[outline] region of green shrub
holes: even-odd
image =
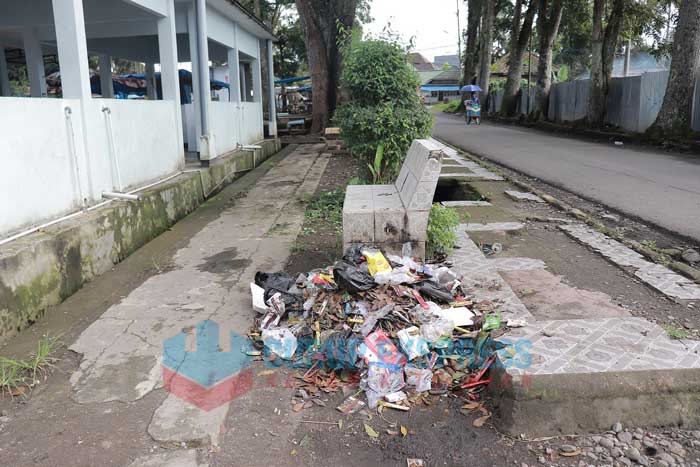
[[[455,230],[459,223],[459,217],[455,211],[438,203],[434,203],[431,208],[427,230],[427,250],[428,256],[443,255],[448,255],[454,247],[457,237]]]
[[[406,61],[406,52],[396,41],[377,39],[354,42],[345,49],[341,84],[349,100],[339,106],[334,117],[352,154],[360,159],[360,167],[373,166],[373,172],[381,174],[380,182],[388,182],[396,177],[413,139],[428,137],[432,126],[432,117],[421,103],[417,91],[419,84],[418,78]],[[375,156],[380,143],[384,145],[380,170],[376,167]],[[369,179],[370,171],[364,170],[364,176]]]

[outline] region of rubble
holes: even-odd
[[[295,382],[297,389],[293,410],[298,411],[311,406],[321,394],[342,390],[346,400],[336,409],[345,415],[360,411],[365,407],[406,411],[428,395],[442,395],[454,390],[472,401],[480,399],[480,393],[490,381],[488,374],[497,350],[504,346],[493,339],[492,333],[502,333],[500,313],[492,306],[474,306],[461,287],[461,277],[450,269],[450,262],[424,264],[413,259],[408,243],[403,250],[403,256],[386,255],[380,250],[361,246],[348,249],[342,259],[331,266],[311,271],[294,278],[283,272],[268,273],[258,272],[251,287],[256,318],[249,335],[252,346],[244,350],[250,355],[258,352],[267,365],[284,366],[297,371]],[[484,421],[491,415],[482,406]],[[363,393],[366,401],[359,399]]]

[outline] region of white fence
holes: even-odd
[[[646,73],[636,76],[614,78],[611,80],[607,102],[606,122],[632,132],[644,132],[655,120],[661,107],[669,75],[668,71]],[[558,123],[578,121],[586,117],[589,97],[590,79],[553,84],[551,91],[547,118]],[[694,113],[692,125],[693,130],[700,131],[700,82],[696,84],[694,100]],[[503,94],[503,90],[491,94],[490,112],[500,112]],[[523,89],[518,105],[518,113],[525,114],[527,109],[527,90]],[[535,89],[531,88],[530,110],[535,108]]]
[[[0,159],[4,162],[0,174],[0,237],[26,226],[59,216],[80,208],[85,200],[89,205],[99,202],[104,191],[127,190],[160,178],[178,170],[184,162],[182,147],[178,148],[176,113],[171,101],[123,101],[111,99],[97,99],[86,102],[83,109],[79,100],[61,99],[36,99],[1,97],[0,102]]]

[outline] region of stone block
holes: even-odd
[[[343,242],[374,242],[375,231],[374,220],[375,215],[373,210],[356,211],[352,212],[343,210]]]
[[[375,221],[374,242],[399,242],[407,240],[406,227],[406,220],[407,214],[403,207],[392,209],[375,210],[374,215]]]
[[[405,207],[409,207],[414,196],[418,184],[418,180],[416,178],[410,171],[406,176],[406,179],[404,183],[400,192],[400,196],[403,203]]]
[[[437,183],[437,181],[430,182],[418,182],[414,191],[414,193],[409,203],[405,203],[407,209],[412,210],[429,210],[431,207]]]

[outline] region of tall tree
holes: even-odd
[[[678,22],[673,41],[670,72],[664,99],[654,125],[668,134],[682,134],[690,131],[692,116],[694,85],[700,77],[700,0],[683,0],[680,5]]]
[[[299,14],[307,48],[312,87],[313,117],[311,131],[315,133],[320,132],[327,126],[335,110],[338,99],[338,87],[342,56],[340,52],[341,42],[347,39],[343,35],[348,35],[354,24],[358,4],[358,0],[296,0],[297,9]]]
[[[465,0],[468,9],[467,28],[465,38],[465,49],[463,65],[463,75],[462,80],[463,84],[472,84],[477,74],[477,69],[479,57],[478,53],[479,49],[478,45],[479,35],[479,30],[483,8],[482,0]]]
[[[502,107],[502,111],[507,115],[514,115],[517,108],[517,96],[520,89],[520,84],[525,53],[532,30],[533,23],[538,4],[538,0],[529,0],[529,4],[521,24],[522,8],[526,0],[516,0],[515,8],[513,18],[510,41],[509,62],[507,78],[505,86]]]
[[[496,13],[496,5],[494,0],[486,0],[486,7],[484,13],[481,18],[480,39],[479,76],[478,82],[484,96],[486,97],[484,101],[488,102],[488,94],[490,82],[490,70],[493,47],[493,32]]]
[[[593,9],[593,17],[591,43],[591,65],[590,88],[587,119],[589,125],[596,127],[602,127],[605,120],[609,82],[612,72],[613,62],[619,35],[622,27],[625,8],[625,0],[612,0],[612,7],[607,18],[607,23],[604,27],[605,12],[608,0],[594,0]]]
[[[558,31],[561,20],[563,7],[563,0],[539,0],[537,27],[539,42],[539,58],[537,72],[536,100],[541,118],[546,118],[549,105],[549,98],[552,76],[553,47]]]

